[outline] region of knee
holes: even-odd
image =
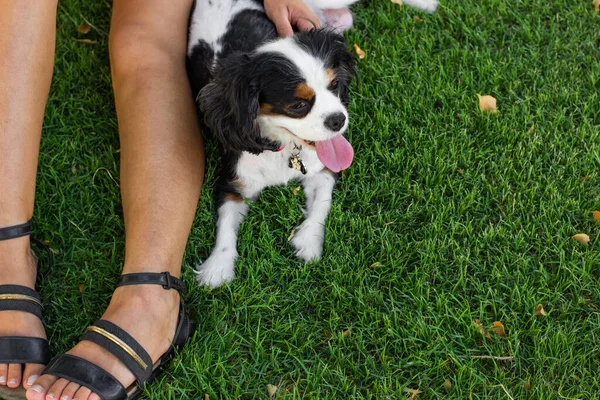
[[[112,75],[114,82],[134,75],[138,79],[157,74],[172,73],[180,68],[185,69],[185,43],[181,44],[169,43],[169,40],[163,37],[148,25],[143,23],[132,22],[119,23],[112,27],[109,40],[109,49]]]

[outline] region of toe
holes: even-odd
[[[50,375],[43,375],[36,380],[33,384],[27,391],[27,400],[45,400],[48,390],[58,379],[57,377]]]
[[[22,377],[22,365],[20,364],[9,364],[8,369],[7,382],[7,386],[11,388],[16,388],[20,385]]]
[[[7,381],[8,364],[0,364],[0,385],[5,386]]]
[[[47,393],[46,398],[47,399],[52,399],[57,400],[61,398],[63,391],[69,383],[69,381],[65,379],[61,378],[60,378],[51,386]]]
[[[101,397],[94,393],[93,393],[89,396],[88,400],[102,400]]]
[[[60,400],[71,400],[75,397],[74,396],[77,391],[81,387],[78,383],[70,382],[65,388],[61,397]]]
[[[25,389],[28,389],[39,377],[44,369],[44,365],[40,364],[27,364],[24,370],[23,375],[23,385]]]
[[[85,387],[80,387],[80,389],[75,393],[74,398],[76,398],[78,400],[88,400],[89,397],[91,393],[91,390]]]

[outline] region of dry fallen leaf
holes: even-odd
[[[594,220],[598,223],[600,224],[600,211],[594,211],[592,212]]]
[[[354,44],[354,48],[357,55],[360,59],[364,59],[366,55],[364,51],[356,44]]]
[[[290,241],[291,241],[295,234],[295,229],[293,229],[290,234],[287,240]]]
[[[210,397],[209,396],[207,393],[205,393],[204,398],[205,400],[209,400]]]
[[[397,4],[400,6],[401,9],[403,5],[403,1],[401,0],[391,0],[392,3]]]
[[[445,380],[443,385],[445,389],[449,391],[452,387],[452,383],[451,383],[450,379],[447,379]]]
[[[523,387],[525,390],[529,390],[531,389],[531,385],[530,378],[529,376],[525,382],[524,382]]]
[[[580,233],[573,236],[572,238],[578,242],[587,246],[589,244],[590,238],[587,234]]]
[[[372,264],[371,263],[370,268],[375,268],[379,267],[383,265],[381,262],[376,262]]]
[[[484,328],[482,323],[479,319],[475,319],[474,322],[475,325],[477,329],[482,335],[488,339],[491,339],[491,337],[488,331]]]
[[[80,43],[89,44],[97,44],[97,41],[88,39],[76,39],[74,38],[72,39]]]
[[[83,294],[85,290],[85,284],[82,283],[78,285],[79,291],[79,292]]]
[[[344,337],[348,337],[350,334],[350,329],[347,329],[343,331],[342,334]]]
[[[301,186],[297,186],[293,191],[293,194],[296,195],[297,195],[301,188]]]
[[[595,12],[598,13],[600,12],[600,0],[593,0],[593,4],[595,9]]]
[[[78,32],[85,35],[85,34],[89,33],[91,29],[91,25],[87,24],[89,23],[84,23],[77,28]]]
[[[423,18],[422,20],[419,16],[415,15],[414,14],[413,19],[414,21],[418,23],[423,22]]]
[[[273,398],[275,395],[278,389],[278,387],[274,385],[270,384],[268,384],[267,387],[268,393],[270,398]]]
[[[416,398],[416,397],[419,393],[423,393],[418,389],[405,388],[402,390],[406,393],[410,394],[410,397],[408,397],[408,400],[412,400]]]
[[[534,312],[535,315],[538,316],[545,316],[546,314],[545,310],[544,309],[542,304],[538,304],[535,309]]]
[[[491,330],[499,336],[502,337],[507,337],[504,327],[502,323],[498,321],[494,321],[491,328],[489,329]]]
[[[493,97],[489,95],[481,95],[477,94],[477,95],[479,99],[479,107],[482,112],[489,112],[496,113],[497,111],[496,102],[496,98]]]

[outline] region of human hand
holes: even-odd
[[[278,33],[282,38],[293,34],[293,30],[292,26],[296,26],[300,30],[309,30],[320,25],[320,21],[316,16],[306,5],[302,0],[264,0],[265,11],[267,15],[275,25]]]

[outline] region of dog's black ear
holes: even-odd
[[[341,87],[340,98],[345,106],[348,106],[349,100],[349,87],[353,79],[357,78],[356,63],[357,59],[355,55],[348,50],[346,42],[342,36],[334,32],[326,31],[325,35],[334,35],[331,39],[332,46],[331,50],[330,59],[332,63]]]
[[[225,150],[237,152],[246,151],[257,154],[263,151],[276,149],[276,144],[262,137],[258,123],[256,119],[259,113],[260,77],[252,56],[245,54],[233,54],[220,61],[214,69],[214,80],[200,91],[197,100],[206,125],[217,138]]]

